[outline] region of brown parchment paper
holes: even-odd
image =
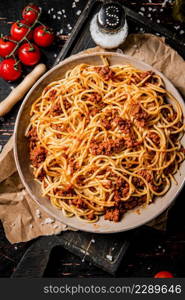
[[[23,186],[17,173],[13,155],[13,140],[11,137],[0,155],[0,218],[3,224],[6,236],[11,243],[15,243],[27,241],[42,235],[48,235],[57,234],[62,231],[72,229],[49,216],[29,197]],[[130,55],[151,65],[166,75],[185,97],[185,61],[179,56],[177,52],[167,45],[165,43],[165,39],[149,34],[133,34],[128,36],[126,41],[119,49],[115,50]],[[167,211],[146,225],[165,230],[168,211]],[[82,52],[89,53],[97,52],[103,50],[99,47],[95,47]]]

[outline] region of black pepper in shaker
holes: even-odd
[[[126,38],[128,34],[128,27],[126,19],[125,11],[122,5],[118,2],[109,1],[102,5],[101,9],[100,10],[93,18],[90,25],[90,29],[91,35],[96,44],[97,44],[104,48],[109,49],[116,48],[125,41]]]

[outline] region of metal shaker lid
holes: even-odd
[[[124,9],[120,3],[111,1],[105,4],[103,4],[97,16],[97,22],[99,27],[101,31],[112,32],[120,30],[125,24],[126,17],[125,16],[125,11]]]

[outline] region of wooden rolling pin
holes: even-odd
[[[16,88],[12,90],[10,94],[1,102],[0,103],[0,117],[4,116],[5,114],[9,112],[14,105],[20,100],[23,98],[26,93],[33,85],[36,81],[46,70],[46,66],[43,64],[38,64],[23,80]]]

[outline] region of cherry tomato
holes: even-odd
[[[19,41],[23,39],[27,33],[29,29],[29,26],[25,20],[22,20],[18,21],[12,24],[10,31],[11,35],[14,40]],[[28,35],[27,37],[30,41],[31,38],[32,40],[33,34],[32,30]]]
[[[173,274],[167,271],[161,271],[157,273],[156,273],[154,277],[155,278],[173,278],[174,277]]]
[[[15,59],[11,58],[10,58],[3,60],[0,64],[0,77],[1,77],[6,80],[10,81],[14,81],[18,79],[21,76],[22,70],[20,62],[18,64]]]
[[[5,57],[9,55],[13,50],[16,46],[16,42],[12,40],[10,36],[5,36],[1,38],[0,39],[0,55],[1,57]]]
[[[52,31],[47,27],[42,25],[40,25],[34,29],[33,36],[34,42],[38,45],[42,47],[47,47],[51,45],[53,43],[54,39],[54,35]]]
[[[39,48],[34,44],[32,43],[25,43],[23,44],[22,44],[18,51],[18,54],[19,58],[23,64],[30,66],[37,64],[40,59],[41,55]]]
[[[37,18],[40,11],[39,7],[33,4],[30,4],[28,5],[24,8],[22,12],[22,16],[25,21],[30,24],[33,24]]]

